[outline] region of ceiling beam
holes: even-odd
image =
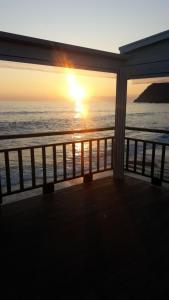
[[[75,68],[87,70],[101,71],[104,72],[117,73],[119,69],[123,66],[126,60],[125,55],[111,53],[109,52],[76,46],[60,43],[53,42],[45,40],[34,38],[3,32],[0,32],[0,60],[19,62],[26,63],[44,65]]]

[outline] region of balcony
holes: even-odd
[[[51,144],[31,144],[24,146],[4,148],[2,142],[0,151],[1,173],[0,181],[1,219],[1,292],[6,298],[29,299],[55,298],[62,299],[133,299],[139,299],[169,296],[168,289],[168,201],[169,197],[168,160],[169,144],[156,140],[137,139],[126,132],[139,131],[155,132],[153,129],[125,127],[127,84],[128,79],[169,76],[168,31],[121,48],[121,54],[110,53],[5,33],[0,33],[0,60],[64,67],[67,65],[79,69],[115,73],[117,78],[115,127],[92,129],[88,131],[56,132],[33,134],[0,136],[1,141],[12,139],[30,139],[47,136],[68,135],[72,136],[76,133],[93,135],[79,139],[69,139],[58,144],[55,139]],[[6,200],[13,196],[17,198],[20,194],[40,189],[41,195],[19,201],[4,206]],[[82,178],[84,183],[66,189],[54,191],[59,183]],[[110,177],[94,180],[95,173],[112,172]],[[168,131],[156,129],[158,133],[168,134]],[[93,136],[96,130],[97,136]]]
[[[1,264],[3,286],[7,297],[33,297],[38,298],[57,297],[64,299],[107,299],[115,297],[138,297],[138,289],[140,298],[146,294],[150,298],[156,295],[160,296],[168,290],[168,207],[169,191],[168,186],[158,187],[162,184],[169,185],[167,171],[169,144],[154,141],[137,139],[126,136],[125,143],[125,166],[126,174],[123,181],[117,180],[110,176],[92,181],[94,174],[109,171],[113,172],[113,128],[98,128],[87,131],[91,135],[98,133],[101,137],[43,145],[6,149],[1,149],[1,156],[4,160],[4,177],[2,181],[7,185],[1,184],[1,198],[4,199],[13,195],[40,188],[44,194],[6,205],[1,206],[1,256],[3,260]],[[59,182],[83,177],[84,183],[53,192]],[[18,168],[18,182],[17,187],[12,185],[10,165],[14,154],[17,158],[15,162],[15,168]],[[31,167],[30,178],[25,181],[24,150],[29,152]],[[41,183],[38,182],[36,177],[38,166],[37,152],[41,157],[42,164]],[[37,138],[37,134],[26,136],[20,135],[7,137],[13,139],[20,138]],[[140,128],[126,128],[126,132],[142,130]],[[51,148],[52,158],[49,162],[48,148]],[[131,177],[132,174],[137,175],[140,179]],[[54,136],[62,133],[50,133]],[[72,138],[73,132],[68,132]],[[79,133],[86,135],[86,131]],[[49,133],[40,133],[44,136]]]

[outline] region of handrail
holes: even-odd
[[[63,131],[46,132],[34,133],[22,134],[4,135],[0,135],[0,140],[18,139],[27,138],[41,137],[48,136],[53,136],[66,135],[78,133],[86,133],[99,132],[104,131],[115,130],[115,126],[111,126],[113,127],[96,128],[82,129]],[[160,133],[169,134],[169,130],[157,129],[151,129],[147,128],[135,127],[126,126],[125,129],[127,130],[145,132]]]
[[[105,137],[100,137],[102,138],[92,138],[76,140],[76,141],[71,141],[56,143],[44,144],[29,146],[20,147],[16,147],[4,149],[0,149],[0,153],[3,153],[5,151],[17,151],[19,149],[21,150],[36,149],[44,147],[48,148],[47,147],[59,146],[68,145],[69,145],[73,143],[74,142],[77,144],[79,143],[92,142],[101,141],[105,140]]]
[[[49,132],[51,131],[47,132],[34,133],[22,134],[4,135],[0,135],[0,140],[15,139],[26,138],[41,137],[48,136],[65,135],[79,133],[84,133],[99,132],[104,131],[113,130],[115,129],[114,125],[113,127],[97,128],[83,129],[63,131]]]
[[[140,127],[132,127],[126,126],[125,129],[127,130],[138,131],[145,132],[160,133],[169,134],[169,130],[157,129],[142,128]]]
[[[155,140],[154,141],[149,139],[144,139],[129,137],[125,136],[126,141],[128,139],[129,139],[134,142],[135,141],[143,143],[144,142],[158,145],[161,146],[159,145],[163,146],[161,145],[167,145],[168,147],[169,143],[164,142],[160,142]]]

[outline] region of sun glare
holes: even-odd
[[[76,75],[70,72],[67,73],[67,78],[69,90],[69,96],[74,102],[75,106],[75,110],[76,112],[81,114],[86,115],[86,110],[85,103],[84,103],[87,96],[87,94],[85,89],[78,81]]]

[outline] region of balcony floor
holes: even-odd
[[[75,299],[153,299],[155,295],[161,299],[169,294],[169,189],[156,187],[140,180],[125,176],[124,182],[114,182],[111,176],[88,183],[76,186],[44,196],[28,199],[1,207],[1,293],[5,299]]]

